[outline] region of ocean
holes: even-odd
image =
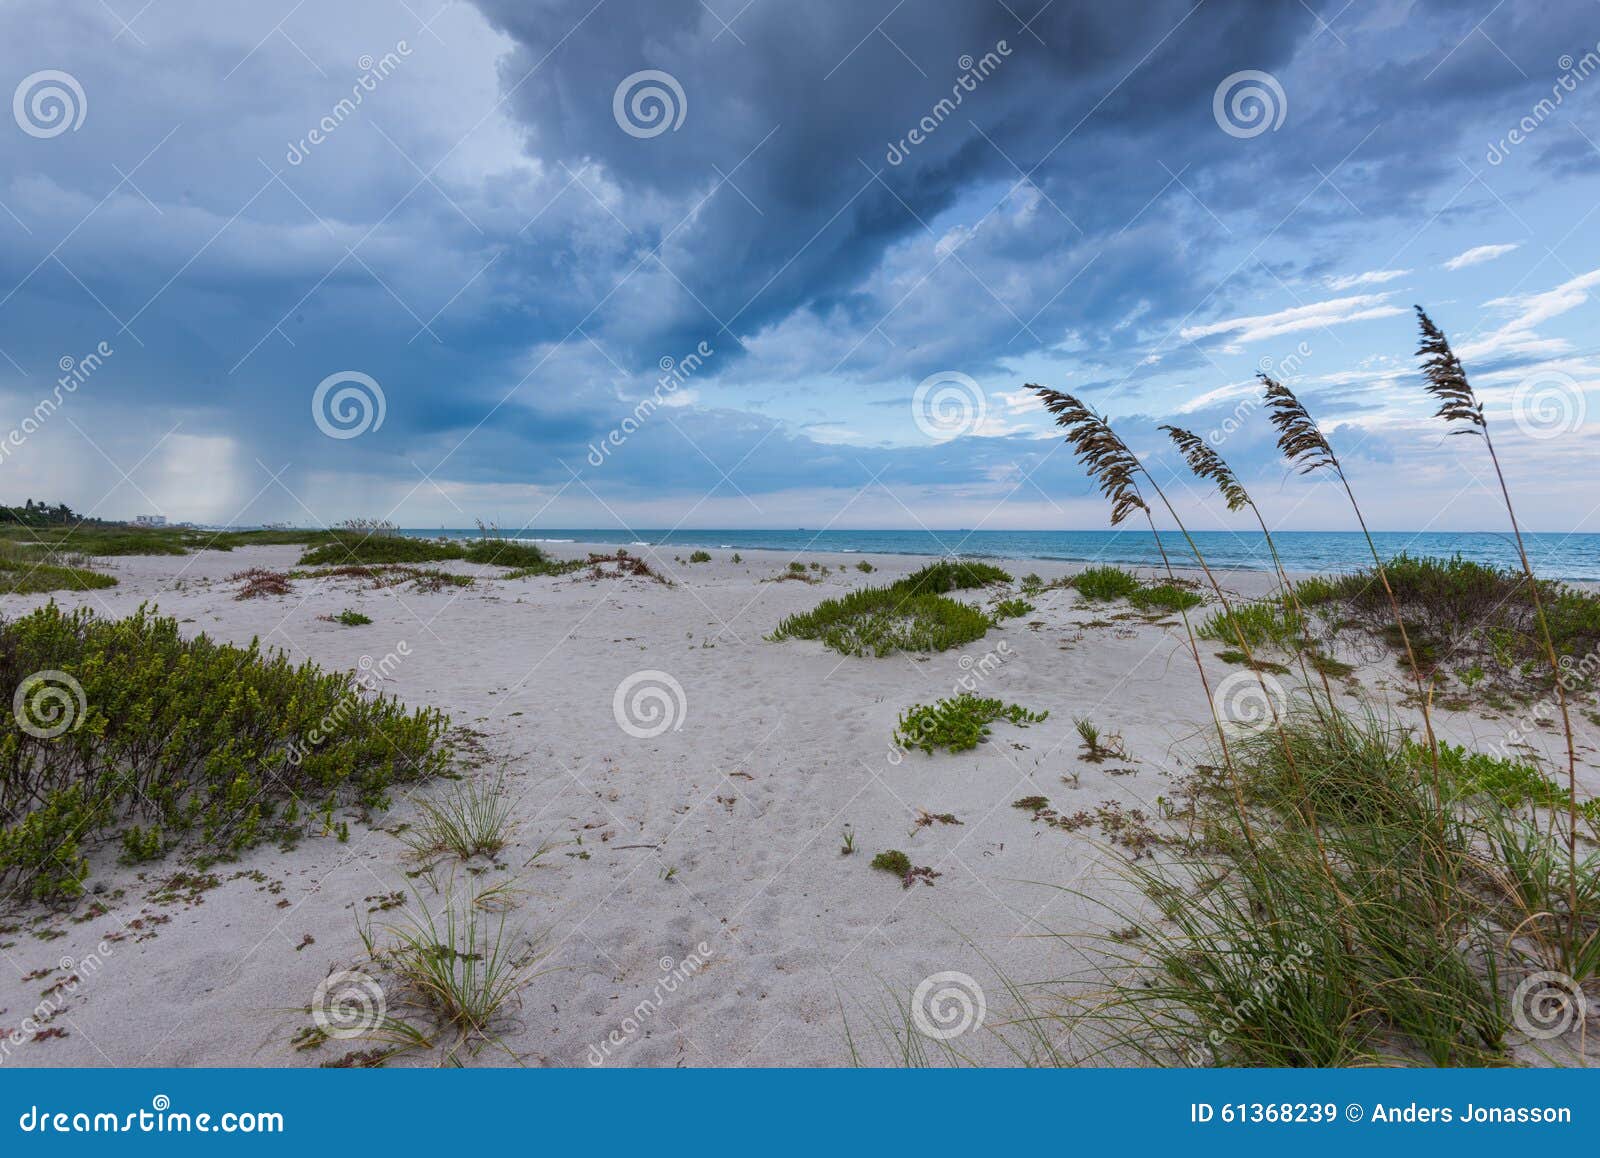
[[[1149,531],[783,530],[694,529],[673,530],[583,528],[567,529],[531,528],[507,536],[544,543],[576,542],[736,550],[768,549],[798,554],[807,552],[868,553],[1008,559],[1036,559],[1156,566],[1162,561]],[[1373,539],[1384,558],[1399,554],[1463,558],[1504,567],[1519,566],[1514,543],[1508,532],[1374,532]],[[1368,546],[1360,532],[1275,532],[1274,538],[1287,570],[1301,572],[1348,572],[1371,564]],[[1600,582],[1600,533],[1534,533],[1523,536],[1536,573],[1545,578]],[[1271,558],[1261,533],[1202,531],[1192,533],[1196,544],[1214,568],[1272,570]],[[1176,566],[1192,560],[1182,536],[1174,532],[1161,538]],[[475,529],[407,529],[405,535],[471,538],[480,533]]]

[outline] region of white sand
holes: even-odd
[[[411,704],[434,704],[479,731],[494,762],[471,774],[486,778],[502,763],[515,801],[516,843],[501,859],[517,870],[544,841],[558,845],[528,869],[507,929],[543,938],[550,970],[529,983],[500,1041],[526,1064],[586,1065],[614,1030],[607,1065],[847,1065],[846,1020],[866,1061],[891,1060],[881,1019],[925,977],[948,970],[969,974],[985,991],[992,1025],[1010,1009],[997,967],[1016,980],[1093,979],[1098,953],[1087,937],[1121,924],[1069,888],[1110,900],[1120,893],[1095,829],[1067,833],[1036,823],[1012,802],[1038,793],[1066,813],[1112,800],[1150,812],[1205,749],[1210,721],[1181,630],[1130,619],[1081,628],[1125,608],[1086,607],[1070,589],[1035,596],[1036,611],[957,653],[846,659],[813,642],[766,642],[778,619],[861,584],[890,581],[927,563],[924,558],[803,554],[837,569],[819,583],[775,582],[791,555],[717,550],[710,565],[675,564],[673,548],[649,556],[677,585],[571,576],[503,582],[484,569],[473,588],[365,591],[357,580],[298,581],[292,596],[237,602],[228,576],[249,566],[290,569],[299,547],[106,561],[120,587],[57,600],[121,616],[149,600],[196,632],[243,644],[254,634],[296,656],[343,668],[409,646],[388,687]],[[0,1029],[15,1030],[41,1006],[61,1035],[6,1048],[5,1065],[315,1065],[371,1043],[334,1041],[304,1052],[290,1043],[322,978],[364,960],[355,925],[384,893],[419,888],[400,840],[382,829],[352,822],[350,842],[312,837],[288,854],[266,846],[215,870],[223,882],[191,903],[150,901],[149,893],[182,862],[122,869],[109,848],[96,857],[91,886],[108,911],[86,922],[34,908],[0,918],[0,986]],[[890,737],[901,709],[949,695],[1004,643],[1009,652],[975,689],[1051,715],[1025,731],[1002,721],[975,752],[891,756]],[[626,735],[613,714],[613,692],[632,672],[667,671],[686,697],[680,727],[650,739]],[[1134,761],[1081,762],[1074,716],[1122,734]],[[890,847],[941,873],[933,887],[905,888],[867,861]],[[1502,741],[1508,723],[1440,711],[1440,731],[1452,740]],[[1405,682],[1391,658],[1374,655],[1359,674],[1368,695],[1397,700]],[[656,986],[703,942],[706,967],[658,994]],[[968,1033],[954,1043],[966,1054],[1004,1062],[989,1034]],[[350,629],[318,619],[351,606],[373,617],[373,625]],[[1594,726],[1583,722],[1585,778],[1595,790]],[[1079,568],[1041,562],[1007,567],[1051,579]],[[919,807],[963,821],[911,831]],[[1267,576],[1238,572],[1225,585],[1260,595]],[[400,798],[380,825],[413,819],[416,806]],[[73,972],[83,974],[64,998],[40,995]],[[3,611],[15,616],[46,598],[6,598]],[[1214,684],[1243,669],[1208,659]],[[844,826],[854,828],[857,854],[839,854]],[[1536,741],[1554,753],[1560,738],[1548,729]],[[852,568],[863,556],[880,569],[869,577]],[[477,1064],[512,1060],[495,1046]]]

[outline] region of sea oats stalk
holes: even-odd
[[[1439,800],[1441,832],[1444,824],[1443,790],[1438,761],[1438,744],[1431,717],[1431,687],[1424,690],[1421,671],[1385,568],[1346,475],[1330,444],[1302,403],[1287,386],[1262,372],[1257,375],[1263,384],[1270,420],[1279,432],[1278,447],[1285,460],[1305,474],[1326,469],[1334,473],[1346,493],[1368,546],[1402,641],[1419,698],[1427,737],[1436,795]]]
[[[1258,522],[1287,598],[1286,613],[1291,612],[1299,623],[1303,649],[1309,652],[1313,647],[1309,632],[1309,623],[1262,514],[1227,462],[1199,436],[1188,430],[1172,425],[1164,425],[1159,428],[1166,432],[1183,455],[1191,470],[1197,477],[1215,484],[1231,513],[1248,508]],[[1331,711],[1334,698],[1326,673],[1318,668]],[[1303,651],[1300,660],[1303,675],[1308,679]],[[1240,643],[1248,659],[1254,659],[1244,646],[1241,632]]]
[[[1066,431],[1066,440],[1112,507],[1110,523],[1115,526],[1136,510],[1146,516],[1170,582],[1177,579],[1149,506],[1143,498],[1136,476],[1142,475],[1159,495],[1160,490],[1136,456],[1126,446],[1107,421],[1072,395],[1030,383],[1027,388],[1038,395],[1055,418],[1056,424]],[[1254,838],[1232,760],[1226,733],[1199,650],[1198,642],[1186,610],[1178,608],[1211,713],[1246,839],[1254,846]]]
[[[1578,815],[1575,742],[1560,664],[1543,606],[1538,581],[1531,566],[1507,484],[1489,430],[1483,406],[1471,386],[1464,369],[1443,332],[1419,305],[1415,307],[1422,336],[1417,355],[1426,358],[1423,368],[1426,383],[1424,389],[1441,404],[1435,415],[1454,427],[1450,433],[1481,436],[1491,461],[1513,531],[1522,568],[1527,578],[1533,610],[1555,682],[1556,695],[1562,718],[1568,758],[1568,824],[1566,836],[1569,865],[1569,920],[1575,952],[1579,927],[1576,844]]]

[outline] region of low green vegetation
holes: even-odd
[[[1088,568],[1073,577],[1072,584],[1085,599],[1097,601],[1111,601],[1128,598],[1141,588],[1142,584],[1134,574],[1120,567],[1107,565]]]
[[[863,573],[873,573],[876,569],[872,563],[866,560],[859,560],[855,565],[855,569]]]
[[[345,609],[336,616],[332,617],[333,621],[345,626],[358,626],[369,625],[374,621],[368,616],[352,609]]]
[[[1069,581],[1085,599],[1104,602],[1126,600],[1142,610],[1177,612],[1201,605],[1205,600],[1196,592],[1174,583],[1145,584],[1133,573],[1112,564],[1087,568]]]
[[[899,878],[904,878],[910,871],[912,867],[909,857],[902,850],[889,850],[876,854],[870,863],[871,868],[889,872]]]
[[[15,891],[46,901],[78,896],[88,872],[87,850],[94,842],[116,835],[128,855],[143,860],[187,842],[201,861],[228,856],[268,839],[294,840],[313,819],[334,832],[333,808],[345,805],[382,806],[392,786],[437,774],[449,760],[443,739],[449,718],[431,708],[409,710],[368,684],[373,673],[329,672],[310,662],[295,666],[283,653],[217,643],[204,635],[183,639],[177,621],[143,609],[120,621],[98,617],[86,608],[67,613],[53,604],[0,625],[0,686],[17,689],[17,711],[0,715],[0,876]],[[391,654],[375,665],[383,671],[404,661]]]
[[[1015,618],[1029,614],[1035,610],[1034,605],[1021,598],[1012,598],[999,601],[994,608],[994,615],[996,619]]]
[[[689,562],[695,564],[712,562],[712,557],[709,552],[702,550],[695,550],[689,557]]]
[[[1232,612],[1218,610],[1196,625],[1196,635],[1200,638],[1231,646],[1236,645],[1240,634],[1252,649],[1272,644],[1287,650],[1298,650],[1304,636],[1305,626],[1303,618],[1295,612],[1293,605],[1277,599],[1269,599],[1256,602],[1232,604]]]
[[[1469,687],[1479,683],[1510,692],[1537,692],[1548,688],[1553,679],[1530,600],[1530,582],[1525,574],[1460,558],[1414,557],[1402,554],[1386,562],[1385,571],[1424,675],[1434,671],[1447,657]],[[1387,643],[1398,654],[1402,647],[1386,594],[1374,568],[1347,575],[1298,584],[1298,599],[1307,607],[1323,605]],[[1600,596],[1553,581],[1540,580],[1539,589],[1556,654],[1575,669],[1600,646]],[[1580,670],[1569,673],[1576,686],[1586,682]]]
[[[83,558],[75,555],[0,539],[0,594],[27,594],[57,591],[82,591],[112,587],[118,583],[115,577],[90,569]]]
[[[991,734],[988,725],[999,719],[1005,719],[1022,728],[1047,718],[1049,712],[1033,712],[1017,704],[1008,705],[999,699],[981,698],[968,692],[930,705],[914,705],[900,715],[893,738],[894,745],[907,749],[919,749],[930,754],[939,748],[957,752],[973,749]]]
[[[884,656],[896,650],[929,652],[940,651],[982,638],[995,621],[977,607],[945,597],[944,592],[1010,581],[1009,574],[982,563],[939,561],[885,587],[868,587],[824,601],[811,611],[786,617],[768,638],[775,641],[797,638],[818,640],[843,654]]]
[[[1514,1034],[1512,990],[1529,972],[1555,968],[1585,984],[1600,970],[1593,949],[1600,941],[1593,905],[1600,892],[1600,858],[1589,856],[1570,878],[1560,823],[1528,814],[1527,805],[1554,801],[1536,770],[1446,747],[1440,755],[1453,803],[1444,809],[1434,795],[1428,750],[1374,717],[1356,718],[1324,711],[1290,717],[1282,736],[1266,729],[1236,746],[1234,764],[1247,805],[1242,813],[1220,770],[1193,786],[1198,827],[1188,856],[1125,867],[1155,912],[1130,914],[1131,928],[1106,939],[1109,947],[1138,943],[1108,975],[1113,995],[1080,1026],[1105,1049],[1156,1063],[1294,1066],[1507,1064]]]

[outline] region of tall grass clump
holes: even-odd
[[[457,785],[439,800],[419,801],[420,819],[403,834],[403,839],[418,857],[428,861],[447,854],[465,862],[476,857],[493,857],[506,847],[509,839],[511,804],[502,777],[489,783],[467,782]]]
[[[957,647],[983,637],[996,621],[980,609],[942,593],[1011,581],[1007,573],[988,564],[960,561],[938,561],[885,587],[865,587],[838,598],[826,599],[813,610],[784,618],[768,638],[776,642],[793,638],[817,640],[845,655],[879,657],[898,651],[935,652]]]
[[[372,673],[326,671],[314,663],[294,664],[281,652],[218,643],[203,635],[184,639],[175,620],[142,607],[124,620],[102,619],[86,608],[67,613],[53,604],[0,624],[0,686],[18,689],[18,711],[0,714],[0,878],[40,899],[68,899],[82,890],[89,847],[124,828],[124,846],[146,860],[188,840],[202,859],[232,855],[265,839],[294,836],[307,813],[348,803],[372,807],[385,804],[391,786],[443,772],[449,757],[443,741],[449,718],[432,708],[410,710],[377,689]],[[379,670],[402,661],[385,655]]]
[[[1519,559],[1527,581],[1526,590],[1553,677],[1568,756],[1569,795],[1572,810],[1576,808],[1576,749],[1563,673],[1540,593],[1540,586],[1530,562],[1502,467],[1494,446],[1487,418],[1463,367],[1442,331],[1419,305],[1416,309],[1422,340],[1417,355],[1424,358],[1425,390],[1441,404],[1435,416],[1453,427],[1452,432],[1480,437],[1493,467],[1517,547]],[[1575,811],[1568,816],[1569,866],[1576,889],[1576,860],[1577,818]],[[1575,922],[1577,918],[1576,893],[1572,899]]]
[[[1198,791],[1198,836],[1187,858],[1126,868],[1154,911],[1134,918],[1136,936],[1114,940],[1112,984],[1085,1019],[1104,1049],[1152,1062],[1231,1065],[1505,1064],[1516,1041],[1510,990],[1528,972],[1568,963],[1540,937],[1543,929],[1568,923],[1572,892],[1591,898],[1600,887],[1600,858],[1593,858],[1569,879],[1561,856],[1563,837],[1530,824],[1521,791],[1483,791],[1467,760],[1447,760],[1447,822],[1440,832],[1438,801],[1429,785],[1430,752],[1389,721],[1370,715],[1299,711],[1284,721],[1294,766],[1277,738],[1263,732],[1237,745],[1234,756],[1258,820],[1254,847],[1242,843],[1231,797]],[[1308,793],[1323,824],[1313,828],[1303,806]],[[1579,926],[1590,938],[1600,937],[1594,920],[1584,915]]]

